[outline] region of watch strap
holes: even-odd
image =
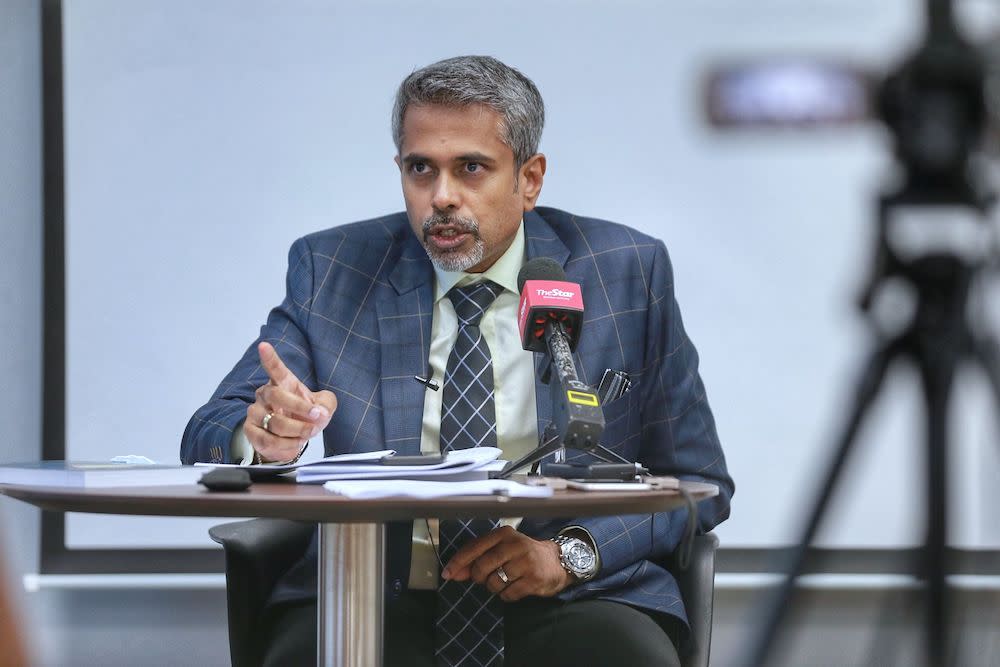
[[[276,466],[287,465],[291,465],[297,463],[308,447],[310,441],[306,440],[301,447],[296,455],[292,458],[286,461],[279,462],[271,461],[267,461],[263,459],[258,451],[254,448],[253,459],[251,465],[272,465]]]
[[[595,566],[595,571],[600,572],[602,562],[600,553],[596,541],[590,531],[581,526],[575,525],[570,525],[559,531],[558,535],[565,535],[571,537],[576,537],[580,539],[589,546],[594,553],[596,561]]]
[[[551,539],[560,549],[560,565],[575,578],[579,582],[588,581],[594,577],[599,569],[599,561],[596,549],[586,541],[575,535],[570,535],[563,532]],[[578,541],[592,552],[594,559],[594,567],[588,572],[580,572],[571,566],[566,557],[566,550],[572,542]]]

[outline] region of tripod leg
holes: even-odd
[[[946,579],[949,568],[947,560],[947,457],[946,452],[947,432],[947,410],[957,358],[943,359],[931,352],[924,352],[928,365],[923,376],[928,418],[928,484],[927,531],[921,575],[927,580],[927,603],[925,636],[928,663],[936,666],[955,663],[945,657],[953,641],[957,652],[958,637],[952,632],[955,625],[949,623],[951,602]],[[972,344],[973,358],[981,364],[993,395],[998,414],[1000,414],[1000,349],[993,338],[975,338]],[[928,366],[932,359],[936,362],[933,367]]]
[[[944,666],[944,651],[947,640],[946,584],[945,577],[946,520],[943,500],[945,496],[946,456],[944,448],[946,416],[928,387],[927,406],[928,413],[927,502],[927,530],[921,576],[926,577],[927,601],[925,636],[928,664],[940,667]]]
[[[781,570],[787,575],[765,608],[760,632],[750,654],[752,658],[751,665],[761,667],[765,664],[785,612],[794,592],[795,581],[802,571],[809,546],[817,531],[828,503],[868,408],[876,395],[890,363],[896,352],[895,341],[890,341],[877,348],[862,371],[856,390],[854,403],[836,448],[820,492],[798,543],[790,553],[786,564]]]
[[[927,581],[927,602],[925,636],[928,663],[937,667],[944,667],[950,636],[948,621],[949,617],[949,598],[946,579],[948,569],[947,556],[947,411],[958,357],[925,350],[922,355],[924,388],[927,413],[927,530],[921,574]]]
[[[500,473],[491,474],[491,478],[502,479],[507,479],[517,470],[529,465],[533,466],[531,471],[534,472],[534,467],[545,457],[563,447],[559,434],[552,424],[548,424],[540,439],[539,446],[517,460],[509,463]]]

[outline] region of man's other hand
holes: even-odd
[[[286,461],[295,458],[308,440],[323,430],[328,424],[337,407],[336,395],[329,391],[312,392],[286,367],[271,344],[262,341],[258,346],[260,361],[269,378],[269,382],[256,390],[254,403],[248,406],[244,429],[244,433],[262,461]],[[265,431],[264,419],[270,414]]]
[[[442,576],[446,579],[461,581],[472,580],[486,587],[505,601],[512,602],[529,596],[552,597],[574,582],[574,578],[561,566],[559,546],[549,540],[536,540],[521,533],[508,526],[504,526],[469,542],[456,552],[443,571]],[[508,579],[508,583],[503,582],[497,571],[501,566]]]

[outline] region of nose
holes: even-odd
[[[444,211],[457,209],[460,205],[460,197],[458,185],[448,174],[443,173],[436,181],[432,198],[432,206],[437,210]]]

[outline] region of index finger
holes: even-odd
[[[286,367],[271,344],[266,342],[261,342],[258,346],[258,352],[261,364],[269,377],[274,383],[283,388],[290,391],[296,391],[301,384],[300,380]]]
[[[442,575],[446,580],[455,574],[464,572],[469,565],[502,540],[504,536],[503,530],[494,530],[489,533],[481,536],[465,544],[456,552],[442,571]]]

